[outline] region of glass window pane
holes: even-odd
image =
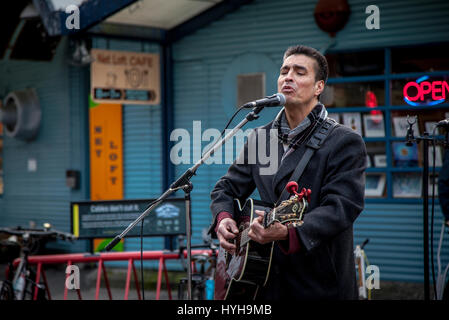
[[[366,143],[367,155],[367,168],[383,168],[387,167],[387,162],[386,153],[385,142],[368,142]]]
[[[392,73],[422,72],[428,72],[445,70],[449,70],[449,43],[437,45],[405,48],[395,48],[391,50],[392,64]]]
[[[412,143],[411,145],[407,145],[405,141],[395,141],[391,143],[392,151],[392,161],[394,167],[418,167],[422,163],[422,159],[421,155],[420,148],[416,143]]]
[[[386,197],[386,177],[385,173],[367,173],[366,175],[365,192],[365,196],[369,198],[375,197],[376,198],[382,197]]]
[[[408,105],[412,106],[431,105],[436,105],[442,103],[447,103],[449,100],[449,75],[443,76],[434,76],[432,77],[426,76],[418,78],[409,78],[397,80],[393,80],[391,83],[391,103],[393,106]]]
[[[393,198],[420,198],[422,195],[422,182],[421,173],[409,172],[405,173],[393,173],[392,177],[393,179]]]
[[[385,98],[384,81],[376,81],[374,82],[342,83],[327,84],[320,98],[321,102],[327,107],[344,107],[383,106],[385,103]]]
[[[384,74],[385,65],[384,62],[384,50],[376,50],[374,51],[370,51],[346,53],[331,53],[326,55],[329,67],[329,78],[337,77],[360,76]]]

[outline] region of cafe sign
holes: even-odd
[[[92,49],[91,54],[93,61],[91,65],[91,96],[93,101],[97,103],[138,104],[150,104],[155,105],[160,104],[160,59],[159,54]]]

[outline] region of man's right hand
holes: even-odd
[[[216,233],[219,240],[220,246],[226,251],[231,254],[235,254],[236,247],[234,244],[229,242],[229,240],[231,240],[235,238],[239,231],[238,230],[236,223],[233,219],[229,218],[223,218],[225,219],[221,220]]]

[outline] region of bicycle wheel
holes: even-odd
[[[13,300],[15,299],[14,295],[14,291],[12,285],[10,281],[3,281],[3,282],[0,289],[0,300]]]

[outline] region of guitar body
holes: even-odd
[[[251,241],[246,244],[241,246],[237,245],[236,255],[229,255],[221,246],[218,253],[215,278],[215,299],[219,300],[244,299],[242,300],[255,299],[259,287],[265,285],[269,275],[272,255],[274,243],[263,245]],[[242,208],[240,202],[236,199],[238,207],[241,212],[242,219],[238,223],[239,230],[241,231],[248,227],[250,222],[255,216],[254,210],[265,210],[268,208],[255,205],[253,199],[248,199]]]
[[[286,225],[300,226],[303,222],[302,218],[308,206],[306,199],[310,194],[310,190],[303,189],[301,193],[294,191],[295,195],[291,196],[288,200],[282,201],[280,205],[272,209],[268,207],[264,206],[252,199],[248,199],[242,207],[240,202],[236,199],[236,212],[235,217],[239,217],[237,223],[239,229],[239,233],[232,242],[236,245],[236,253],[233,255],[227,253],[221,246],[218,254],[215,275],[215,299],[220,300],[229,300],[234,299],[247,300],[256,298],[259,288],[266,285],[269,276],[274,245],[274,242],[263,245],[251,240],[248,236],[250,223],[255,217],[255,210],[265,211],[263,219],[263,227],[267,228],[272,224],[277,222]]]

